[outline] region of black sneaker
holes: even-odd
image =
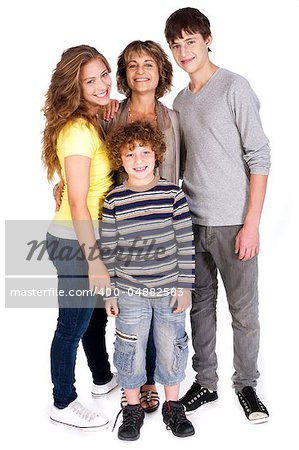
[[[194,382],[190,388],[183,397],[179,400],[184,406],[187,415],[191,414],[197,410],[202,405],[207,403],[212,402],[218,399],[217,391],[211,391],[203,387],[199,384]]]
[[[118,438],[122,440],[131,441],[137,440],[140,436],[140,430],[143,424],[145,413],[139,403],[135,405],[128,405],[124,407],[122,411],[123,415],[123,422],[118,431]]]
[[[194,435],[195,431],[193,426],[191,422],[186,418],[185,411],[183,406],[180,402],[176,401],[165,401],[163,405],[162,410],[163,420],[166,425],[167,429],[170,429],[175,436],[180,437],[186,437]]]
[[[245,386],[241,391],[237,393],[238,398],[241,405],[248,420],[252,423],[262,423],[268,421],[269,417],[269,414],[266,407],[260,400],[255,391],[253,387],[249,386]]]

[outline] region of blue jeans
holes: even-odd
[[[153,316],[153,332],[156,351],[156,357],[155,380],[165,386],[171,386],[180,383],[184,378],[188,355],[188,337],[185,331],[185,313],[174,314],[170,304],[170,297],[156,298],[147,298],[136,295],[122,294],[119,298],[119,315],[116,319],[116,334],[114,360],[114,364],[118,371],[119,384],[126,389],[134,389],[144,385],[147,379],[146,372],[146,350],[151,322]]]
[[[232,319],[234,358],[234,365],[235,371],[232,377],[233,385],[236,391],[240,391],[244,386],[256,386],[256,381],[259,376],[257,362],[260,330],[258,316],[258,289],[257,285],[258,277],[257,257],[247,261],[240,261],[234,251],[236,236],[243,225],[215,227],[193,225],[196,252],[195,259],[196,268],[195,279],[195,289],[192,295],[192,307],[190,312],[193,345],[195,353],[193,357],[193,368],[197,372],[196,381],[208,389],[216,390],[218,378],[217,371],[217,358],[215,350],[216,344],[216,312],[218,284],[216,275],[219,270],[225,288],[230,312]]]
[[[103,384],[111,380],[112,376],[105,344],[105,333],[107,317],[101,297],[92,295],[89,291],[88,266],[80,248],[78,241],[58,238],[47,233],[47,248],[49,256],[56,268],[58,276],[59,304],[59,314],[56,329],[51,348],[51,374],[53,386],[54,405],[59,408],[63,408],[76,399],[77,395],[74,385],[75,381],[75,364],[78,345],[81,338],[95,384]]]

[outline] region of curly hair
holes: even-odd
[[[48,91],[47,91],[45,103],[43,110],[46,119],[46,123],[43,136],[43,143],[42,160],[47,170],[47,177],[50,182],[53,178],[55,171],[61,176],[61,170],[56,148],[57,139],[60,131],[67,122],[79,117],[85,118],[90,123],[94,125],[98,132],[100,131],[98,120],[88,112],[88,106],[82,95],[82,90],[80,82],[80,72],[82,67],[94,59],[99,59],[104,63],[109,73],[111,72],[109,64],[105,57],[94,48],[87,45],[80,45],[78,46],[69,48],[62,53],[61,59],[58,63],[53,73]]]
[[[155,126],[148,122],[144,121],[136,121],[112,130],[112,132],[108,134],[106,142],[108,155],[111,163],[114,170],[119,170],[123,165],[121,155],[122,149],[128,149],[132,150],[136,145],[136,143],[142,146],[149,146],[155,153],[156,165],[162,163],[166,149],[166,146],[163,133]]]
[[[159,82],[156,91],[156,98],[161,98],[168,92],[171,90],[173,74],[172,65],[167,55],[159,44],[150,40],[142,41],[136,40],[127,45],[127,46],[119,56],[117,66],[117,87],[119,92],[129,98],[131,94],[131,90],[128,85],[126,74],[127,65],[133,54],[141,55],[144,54],[149,55],[157,63],[159,74]]]

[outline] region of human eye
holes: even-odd
[[[107,71],[103,73],[102,76],[102,77],[106,78],[108,75],[109,77],[109,75],[108,71]]]
[[[92,84],[96,81],[93,79],[91,79],[87,81],[87,84]]]
[[[195,40],[191,40],[187,42],[189,46],[190,45],[191,45],[195,43]]]
[[[128,158],[132,157],[132,153],[127,153],[125,156]]]
[[[128,69],[132,69],[136,68],[136,64],[132,63],[128,65]]]
[[[180,47],[179,46],[178,44],[175,44],[171,45],[171,47],[172,50],[176,50]]]

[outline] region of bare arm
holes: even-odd
[[[267,185],[267,175],[258,175],[254,174],[250,176],[250,187],[248,208],[243,227],[237,235],[235,243],[235,253],[239,253],[239,259],[245,261],[253,258],[259,251],[259,226]]]
[[[89,273],[90,289],[105,289],[110,287],[110,278],[107,270],[100,258],[100,253],[97,247],[94,229],[91,216],[87,204],[87,196],[89,188],[90,170],[91,159],[85,156],[74,155],[65,158],[65,167],[66,179],[68,187],[68,199],[74,227],[79,243],[84,252],[89,268]],[[90,249],[95,249],[92,255],[92,260],[90,257]]]

